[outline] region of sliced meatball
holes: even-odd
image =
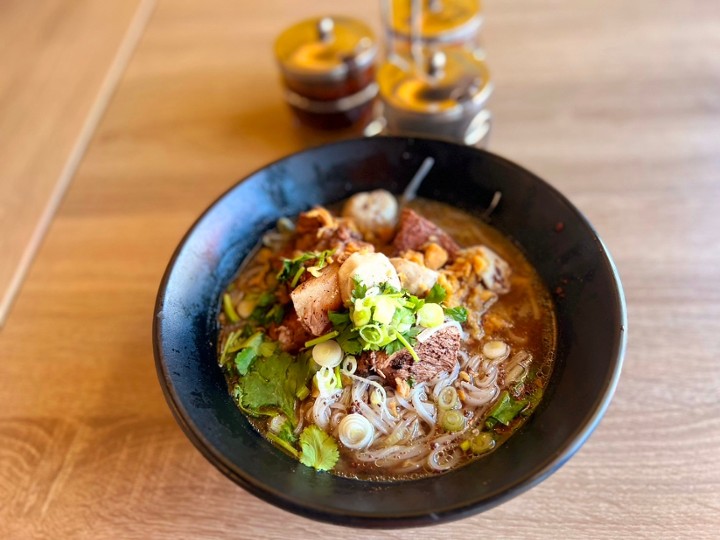
[[[356,193],[344,205],[342,215],[353,220],[358,229],[368,241],[388,242],[393,236],[398,217],[398,205],[396,199],[390,192],[381,189],[368,192]]]

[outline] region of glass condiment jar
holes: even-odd
[[[483,21],[480,0],[386,0],[389,4],[384,8],[386,23],[388,29],[389,51],[396,54],[407,55],[410,51],[413,37],[417,37],[422,45],[443,48],[461,47],[477,53],[481,53],[480,38],[480,30]]]
[[[378,76],[386,133],[394,135],[424,136],[448,140],[478,147],[486,147],[491,125],[491,115],[486,106],[492,91],[492,84],[485,62],[468,51],[462,50],[432,51],[425,50],[422,56],[424,65],[419,68],[396,57],[379,68]]]
[[[275,41],[275,55],[280,68],[285,89],[285,100],[301,122],[315,128],[327,129],[342,128],[365,123],[370,120],[378,90],[375,80],[375,64],[378,48],[376,39],[371,29],[361,22],[351,18],[338,16],[313,18],[301,22],[285,30]]]

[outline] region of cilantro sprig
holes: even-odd
[[[289,283],[290,287],[294,288],[305,271],[308,271],[316,277],[319,275],[319,271],[326,266],[330,262],[335,249],[316,252],[305,252],[298,256],[291,259],[283,258],[283,266],[277,276],[278,283]],[[314,264],[307,264],[313,261],[315,261]]]
[[[365,351],[383,351],[387,354],[391,355],[405,348],[417,363],[420,359],[414,349],[417,343],[417,335],[423,330],[418,313],[428,304],[441,304],[447,296],[447,291],[437,283],[424,298],[413,295],[406,290],[398,290],[386,283],[370,287],[363,283],[356,281],[351,294],[351,301],[347,311],[328,313],[329,318],[337,335],[336,339],[345,353],[355,355]],[[467,320],[467,309],[461,306],[453,308],[443,307],[444,316],[462,323]]]

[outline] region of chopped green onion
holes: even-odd
[[[328,333],[318,337],[312,340],[305,342],[305,347],[307,348],[312,347],[317,344],[325,342],[338,336],[340,332],[336,331],[332,331]]]
[[[357,308],[352,310],[351,316],[354,326],[359,327],[363,326],[369,323],[372,317],[371,309],[367,308],[357,309]]]
[[[419,325],[428,328],[433,328],[441,325],[444,321],[445,314],[442,307],[436,303],[426,303],[417,311],[417,321]]]
[[[461,431],[465,426],[466,418],[460,410],[451,409],[444,412],[441,417],[441,424],[444,429],[449,432],[454,432]]]
[[[275,352],[277,348],[277,342],[269,341],[265,341],[258,347],[258,351],[260,355],[266,358],[272,356]]]
[[[396,331],[395,332],[395,337],[406,349],[408,351],[415,362],[419,362],[420,358],[419,357],[413,348],[407,340],[403,335]]]
[[[438,396],[437,402],[439,409],[445,410],[456,409],[460,404],[458,394],[455,388],[451,386],[447,386],[441,390]]]
[[[225,293],[223,296],[223,310],[226,316],[234,323],[239,322],[240,318],[236,311],[235,307],[233,305],[232,300],[229,294]]]
[[[337,389],[342,389],[342,385],[341,372],[340,365],[336,365],[334,369],[335,370],[336,386]]]
[[[257,331],[245,340],[240,344],[239,349],[250,348],[256,349],[262,344],[264,335],[262,331]]]
[[[382,296],[378,296],[375,305],[374,311],[372,317],[374,321],[383,324],[390,324],[395,313],[396,303],[393,299]]]
[[[296,396],[301,401],[307,398],[310,393],[310,390],[306,387],[308,386],[303,386],[297,391]]]
[[[304,266],[300,266],[292,279],[290,285],[294,288],[302,275],[305,271],[305,267]]]
[[[473,453],[478,454],[485,453],[494,448],[496,442],[491,434],[486,432],[481,432],[469,442],[469,447]]]
[[[359,334],[362,339],[368,343],[372,345],[378,345],[382,342],[384,337],[386,333],[383,333],[381,327],[377,324],[367,324],[359,329]]]

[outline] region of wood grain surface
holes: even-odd
[[[309,521],[268,505],[235,486],[204,460],[177,427],[162,397],[153,366],[151,335],[154,297],[164,268],[177,242],[205,206],[245,173],[321,138],[298,129],[282,105],[270,44],[289,23],[316,13],[347,13],[378,24],[376,3],[321,0],[311,4],[286,1],[160,0],[26,279],[0,340],[0,538],[412,538],[718,538],[720,527],[720,107],[720,11],[716,1],[487,0],[484,41],[496,85],[492,149],[530,168],[564,192],[593,222],[614,256],[626,290],[629,313],[629,344],[622,378],[608,413],[586,445],[562,469],[532,490],[486,513],[454,523],[410,531],[356,531]]]
[[[0,323],[1,326],[28,267],[83,153],[149,14],[154,0],[120,0],[112,2],[99,2],[91,0],[8,0],[0,3]]]

